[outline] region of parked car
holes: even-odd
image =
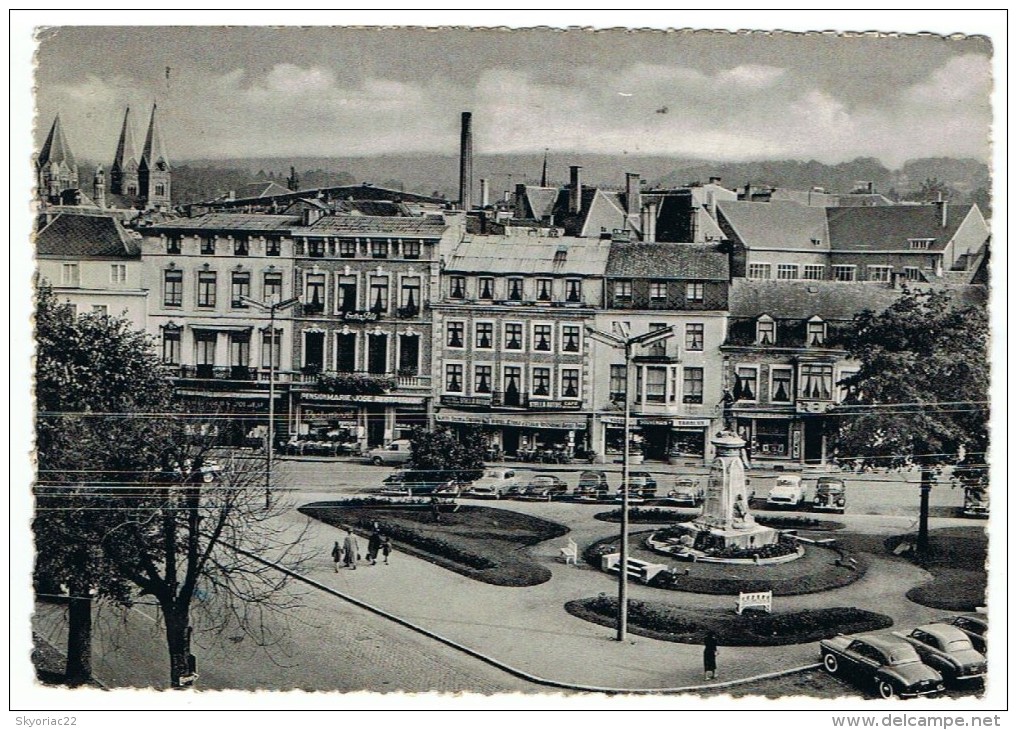
[[[518,487],[518,481],[515,471],[511,469],[488,469],[481,478],[475,481],[463,492],[463,496],[479,499],[499,499],[514,487]]]
[[[523,500],[550,501],[555,498],[560,498],[567,495],[568,489],[566,482],[557,476],[549,475],[540,475],[532,478],[518,498]]]
[[[384,496],[411,496],[428,495],[445,486],[453,483],[458,489],[458,484],[442,478],[440,474],[433,472],[409,469],[397,469],[385,477],[383,481],[384,485],[378,493]]]
[[[984,614],[964,614],[939,619],[935,622],[955,627],[964,633],[971,641],[973,648],[979,652],[986,653],[987,645],[986,636],[988,629],[988,617]]]
[[[853,637],[841,635],[820,641],[821,661],[826,671],[832,674],[850,675],[857,681],[874,688],[883,699],[913,697],[938,693],[944,690],[942,675],[934,669],[923,663],[915,648],[908,642],[891,634],[870,634]]]
[[[433,490],[432,494],[439,497],[447,499],[454,499],[460,496],[462,488],[459,482],[453,480],[444,483],[438,486]]]
[[[403,464],[409,462],[411,455],[411,442],[408,440],[395,440],[386,446],[369,450],[366,455],[368,460],[375,465],[392,464]]]
[[[629,501],[633,502],[655,497],[657,493],[657,483],[655,479],[649,472],[641,471],[632,471],[629,475],[629,483],[631,486],[631,491],[629,494]],[[616,501],[621,501],[626,485],[622,483],[616,495]]]
[[[841,478],[823,476],[817,480],[815,496],[813,500],[813,509],[820,511],[831,511],[841,514],[845,513],[846,503],[846,484]]]
[[[988,517],[989,511],[989,498],[987,486],[971,486],[965,487],[964,492],[963,515],[970,517]]]
[[[974,649],[970,638],[959,628],[941,623],[932,623],[917,627],[907,634],[894,633],[909,642],[917,651],[923,662],[940,672],[946,680],[959,681],[971,680],[984,677],[986,670],[986,659],[983,654]]]
[[[799,508],[805,503],[805,492],[800,475],[782,475],[777,477],[776,485],[769,491],[766,502],[768,507],[782,507]]]
[[[696,479],[685,477],[677,477],[675,481],[675,488],[668,492],[666,500],[670,503],[695,507],[700,506],[704,500],[705,492],[701,483]]]
[[[607,499],[609,492],[609,486],[606,473],[600,470],[587,470],[580,474],[578,485],[574,492],[575,499],[582,501],[598,501]]]

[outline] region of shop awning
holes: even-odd
[[[197,331],[222,332],[238,332],[250,333],[254,327],[251,326],[226,324],[205,324],[195,325],[190,325],[192,330]]]
[[[531,415],[517,414],[481,414],[452,412],[445,410],[439,414],[435,414],[435,420],[440,423],[455,423],[500,426],[509,426],[538,429],[587,430],[587,423],[585,418],[565,417],[540,414]]]

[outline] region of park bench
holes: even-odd
[[[746,608],[755,607],[761,608],[769,614],[772,610],[772,591],[767,591],[763,592],[759,592],[739,593],[736,609],[736,614],[741,615]]]
[[[565,547],[560,548],[560,558],[564,561],[567,566],[570,562],[574,565],[577,565],[578,549],[578,545],[574,540],[570,538]]]
[[[628,557],[626,574],[631,578],[635,578],[645,584],[651,580],[659,573],[668,569],[665,565]],[[620,568],[620,553],[613,553],[602,556],[602,570],[609,572],[618,572]]]

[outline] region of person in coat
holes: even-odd
[[[705,679],[716,679],[716,673],[717,639],[716,634],[712,631],[708,631],[704,640],[704,645],[703,658]]]
[[[372,565],[376,565],[377,561],[377,557],[382,545],[381,535],[377,525],[376,524],[368,542],[367,553],[367,561]]]
[[[339,569],[339,564],[343,559],[343,551],[338,541],[335,541],[331,553],[335,572],[338,573]]]
[[[385,565],[389,565],[389,557],[392,547],[390,538],[386,535],[382,535],[381,540],[381,549],[383,557],[383,561]]]
[[[343,546],[344,552],[344,564],[351,569],[355,570],[357,566],[357,562],[360,558],[359,549],[359,545],[355,536],[350,528],[347,528]]]

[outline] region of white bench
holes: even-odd
[[[635,578],[646,584],[659,573],[668,569],[665,565],[632,558],[628,558],[626,574],[631,578]],[[602,556],[602,570],[609,572],[618,572],[620,568],[620,553],[613,553]]]
[[[566,546],[561,548],[560,549],[560,558],[564,561],[566,565],[571,562],[573,565],[577,565],[578,549],[578,545],[574,540],[570,538]]]
[[[771,613],[772,609],[772,591],[761,592],[739,593],[736,609],[737,614],[741,615],[746,608],[757,607],[764,609],[767,613]]]

